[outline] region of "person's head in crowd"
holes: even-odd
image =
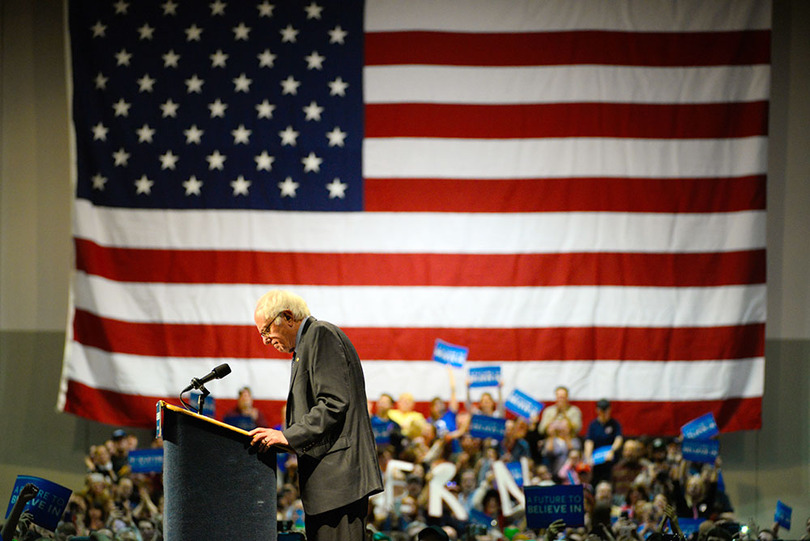
[[[592,478],[592,469],[590,465],[581,461],[577,462],[574,469],[579,477],[581,484],[586,485],[590,485]]]
[[[76,526],[73,522],[68,521],[60,522],[54,532],[54,541],[66,541],[72,537],[77,535],[77,530]]]
[[[442,528],[436,525],[431,525],[421,530],[417,535],[417,541],[449,541],[449,537],[447,532]]]
[[[463,452],[467,453],[470,457],[474,457],[478,455],[481,451],[482,447],[482,441],[480,438],[476,438],[469,434],[469,432],[465,432],[460,438],[460,442]]]
[[[476,489],[477,485],[477,480],[475,472],[473,468],[467,468],[461,472],[459,485],[462,493],[468,494],[472,492]]]
[[[129,450],[129,444],[128,435],[126,431],[122,429],[116,429],[111,436],[111,454],[115,456],[122,456],[128,454]]]
[[[595,488],[594,496],[597,503],[606,502],[609,506],[612,501],[613,497],[613,489],[612,484],[608,481],[600,481]]]
[[[253,406],[253,397],[251,389],[247,386],[243,386],[238,392],[237,403],[237,407],[240,412],[244,413],[248,413],[252,412]]]
[[[478,406],[480,411],[483,415],[493,416],[496,412],[497,408],[497,404],[491,393],[485,391],[480,397]]]
[[[642,443],[635,439],[629,439],[624,442],[622,449],[622,459],[630,463],[637,463],[644,457],[644,447]]]
[[[560,385],[555,390],[555,404],[559,412],[563,412],[567,410],[570,405],[569,398],[569,391],[567,387]]]
[[[409,494],[403,497],[400,504],[399,511],[403,518],[410,522],[417,518],[419,509],[417,499],[413,496]]]
[[[144,519],[137,522],[137,527],[141,534],[143,540],[146,541],[153,539],[156,531],[155,524],[150,520]]]
[[[394,399],[390,394],[384,393],[381,394],[376,403],[376,413],[378,417],[385,419],[388,415],[388,411],[392,409],[394,405]]]
[[[536,481],[538,485],[547,485],[554,484],[554,480],[553,476],[547,464],[540,463],[536,465],[534,470],[535,474]]]
[[[417,474],[409,474],[406,479],[406,483],[407,491],[410,496],[417,497],[421,492],[424,486],[424,482],[422,477]]]
[[[769,529],[760,529],[757,536],[757,541],[775,541],[777,538],[773,531]]]
[[[525,438],[529,430],[529,426],[527,421],[524,417],[519,417],[515,420],[514,431],[514,436],[517,438]]]
[[[597,497],[593,510],[592,510],[590,523],[591,527],[591,532],[595,533],[601,537],[604,531],[604,528],[610,529],[612,524],[611,515],[611,505],[609,501],[604,501],[598,498]]]
[[[706,531],[705,536],[705,541],[733,541],[733,535],[726,529],[716,524]]]
[[[667,445],[664,439],[660,438],[655,438],[650,442],[649,449],[649,457],[652,462],[658,463],[662,463],[666,461],[667,457]]]
[[[111,457],[109,449],[104,445],[95,445],[90,447],[90,457],[94,465],[98,469],[108,469],[112,467]]]
[[[647,492],[643,485],[639,483],[633,483],[629,489],[625,497],[626,504],[629,506],[633,506],[640,501],[644,502],[648,501],[648,497]]]
[[[437,420],[441,418],[445,414],[447,410],[445,402],[441,398],[437,396],[432,399],[430,403],[429,415],[432,419]]]
[[[499,517],[501,513],[501,502],[499,492],[495,489],[489,489],[485,494],[482,501],[482,510],[487,516],[492,518]]]
[[[652,501],[655,516],[659,517],[663,515],[666,507],[669,503],[667,497],[664,493],[659,493],[655,495]]]
[[[692,502],[699,502],[703,497],[705,490],[704,482],[699,473],[689,476],[686,482],[685,493],[686,497]]]
[[[397,409],[402,412],[409,412],[414,411],[415,403],[414,397],[411,393],[405,392],[400,395],[397,404]]]
[[[607,423],[610,419],[612,414],[612,410],[611,403],[606,399],[600,399],[596,404],[596,416],[598,420],[601,424]]]
[[[567,439],[572,436],[572,428],[569,421],[565,418],[557,418],[550,423],[547,429],[547,435],[550,437]]]

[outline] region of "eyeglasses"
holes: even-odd
[[[260,336],[264,339],[270,338],[270,329],[272,325],[279,317],[285,313],[285,311],[281,311],[268,321],[268,322],[260,331]]]

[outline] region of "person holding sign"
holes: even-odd
[[[304,299],[288,291],[272,290],[258,300],[254,313],[254,320],[264,345],[271,345],[280,352],[292,354],[290,389],[286,406],[285,428],[278,430],[260,426],[250,431],[253,445],[262,453],[276,446],[294,451],[298,456],[299,486],[304,509],[306,536],[310,541],[364,539],[369,496],[383,491],[383,482],[377,459],[375,440],[368,412],[364,377],[359,357],[350,340],[338,326],[313,318]]]
[[[27,483],[18,494],[13,506],[0,533],[0,539],[10,541],[16,533],[18,523],[25,507],[32,499],[36,497],[39,492],[38,487],[32,483]]]
[[[545,408],[542,412],[538,427],[538,431],[541,435],[545,434],[552,422],[558,419],[564,420],[569,424],[572,435],[577,436],[582,428],[582,412],[577,406],[573,405],[569,402],[569,391],[567,387],[563,386],[558,386],[555,390],[555,403]]]
[[[594,485],[603,480],[610,480],[612,467],[616,457],[623,444],[623,438],[621,424],[610,415],[612,411],[610,401],[601,398],[596,405],[596,417],[588,426],[584,447],[584,455],[585,461],[593,466],[592,472]],[[594,460],[594,452],[598,448],[605,453]]]

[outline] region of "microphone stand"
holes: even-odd
[[[197,414],[203,415],[202,411],[206,397],[210,395],[210,392],[206,389],[204,385],[200,385],[197,389],[201,392],[198,398],[198,409]]]

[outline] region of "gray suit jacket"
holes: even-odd
[[[285,437],[298,456],[299,483],[304,510],[310,514],[318,514],[346,505],[366,496],[382,491],[382,478],[376,455],[376,446],[368,413],[364,377],[358,354],[346,335],[335,325],[310,317],[304,321],[300,339],[296,346],[292,364],[290,388],[287,403]]]

